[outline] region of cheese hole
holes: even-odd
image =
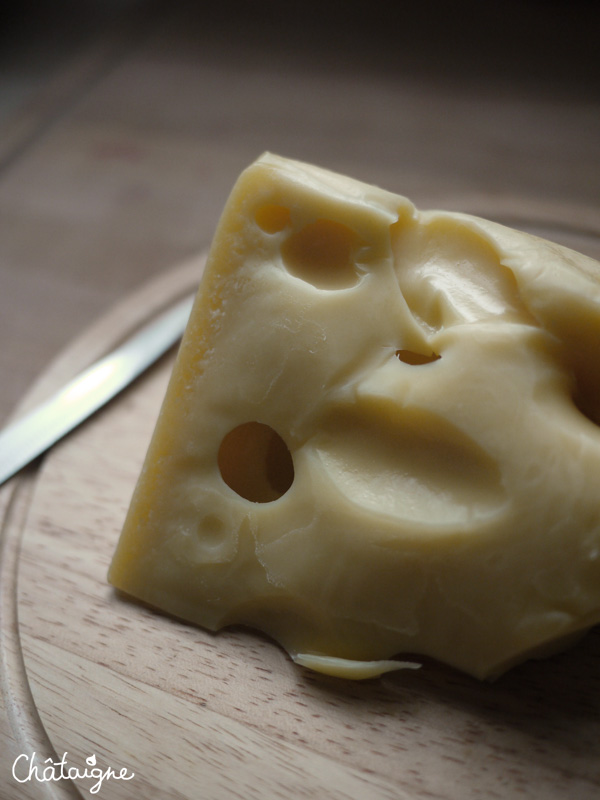
[[[268,204],[259,208],[255,213],[255,220],[258,226],[266,233],[273,234],[282,230],[290,223],[290,210],[286,207],[274,204]]]
[[[401,362],[411,365],[421,365],[431,363],[441,358],[435,352],[428,355],[409,350],[401,349],[402,350],[397,350],[395,354]]]
[[[245,499],[257,503],[267,503],[278,499],[289,490],[294,480],[294,470],[292,456],[282,437],[272,428],[265,424],[253,421],[242,424],[231,430],[223,439],[218,452],[218,466],[223,480],[232,490]]]
[[[203,543],[215,545],[221,543],[223,536],[226,532],[225,524],[216,514],[209,514],[203,517],[199,526],[202,533]]]
[[[357,283],[358,275],[351,256],[359,238],[352,230],[343,224],[328,219],[318,219],[292,234],[282,246],[282,255],[286,269],[293,275],[304,280],[321,289],[336,289],[349,287]]]

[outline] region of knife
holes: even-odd
[[[190,296],[182,300],[140,329],[116,349],[79,374],[51,397],[0,432],[0,485],[54,444],[119,393],[163,354],[182,336],[190,313],[194,298]]]

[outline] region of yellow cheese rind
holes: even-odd
[[[535,237],[468,215],[437,211],[418,212],[406,198],[312,166],[266,154],[242,173],[225,207],[149,450],[109,573],[112,585],[169,613],[214,630],[237,622],[261,629],[314,669],[354,678],[378,672],[353,662],[386,662],[404,652],[433,657],[480,678],[493,677],[532,654],[574,636],[600,621],[600,266],[591,259]]]

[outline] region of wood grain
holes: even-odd
[[[513,797],[585,800],[600,793],[600,634],[596,629],[577,648],[554,658],[522,665],[494,684],[481,683],[436,664],[355,684],[298,669],[278,646],[258,633],[235,627],[215,635],[161,615],[114,592],[106,581],[106,573],[173,363],[171,353],[117,399],[61,443],[39,465],[2,493],[2,642],[1,695],[8,721],[0,731],[4,745],[0,782],[6,799],[90,797],[91,779],[16,785],[9,770],[16,755],[33,751],[55,759],[67,751],[70,764],[82,767],[93,753],[99,765],[136,773],[130,781],[107,780],[100,793],[117,800],[139,797],[213,800],[294,797],[468,800]],[[94,355],[197,281],[202,262],[194,261],[165,275],[125,301],[64,353],[38,384],[37,395],[93,351]]]

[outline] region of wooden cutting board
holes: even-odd
[[[2,523],[0,587],[1,661],[0,795],[7,800],[85,797],[216,800],[262,798],[403,799],[582,798],[600,797],[600,633],[596,629],[573,650],[553,658],[520,666],[494,684],[482,683],[434,663],[358,683],[320,676],[295,666],[278,646],[260,634],[236,628],[214,635],[166,617],[116,594],[106,582],[107,570],[162,399],[173,358],[172,352],[125,392],[0,492],[0,516]],[[76,341],[45,373],[22,407],[33,403],[173,300],[196,288],[203,263],[201,258],[169,272],[129,298]],[[44,780],[44,769],[65,755],[65,769],[78,769],[71,779]],[[98,792],[98,775],[80,776],[95,767],[124,777],[104,777]],[[27,780],[31,766],[38,764],[38,773]]]

